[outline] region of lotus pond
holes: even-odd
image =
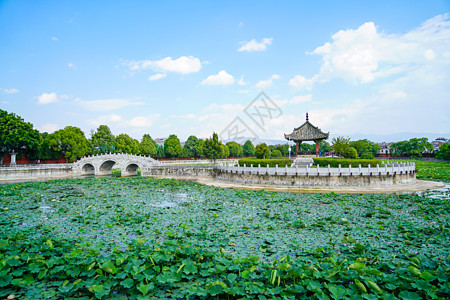
[[[60,180],[0,186],[0,297],[14,296],[26,299],[90,299],[94,298],[135,299],[175,298],[186,299],[273,299],[426,299],[449,298],[450,210],[448,193],[439,198],[408,195],[378,194],[353,195],[345,194],[307,194],[225,189],[184,181],[138,177],[125,178],[104,177],[96,178]]]

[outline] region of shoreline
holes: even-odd
[[[267,191],[284,192],[311,193],[328,193],[332,192],[346,194],[344,193],[357,194],[368,194],[373,193],[377,194],[382,193],[407,194],[414,194],[420,192],[442,188],[446,186],[446,183],[432,181],[418,180],[413,184],[370,187],[353,187],[349,186],[335,187],[329,187],[325,186],[317,187],[314,186],[298,188],[300,187],[278,186],[267,185],[247,184],[239,184],[206,177],[187,177],[173,176],[167,175],[169,176],[151,176],[149,177],[160,178],[175,179],[184,181],[188,180],[207,185],[226,188],[253,190],[259,190],[263,189]]]

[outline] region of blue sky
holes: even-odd
[[[240,130],[242,135],[271,139],[283,139],[283,134],[302,124],[308,111],[312,123],[336,136],[360,134],[369,137],[406,132],[446,134],[450,132],[450,1],[427,1],[234,1],[221,2],[215,1],[167,1],[162,3],[154,1],[0,1],[0,108],[20,115],[41,131],[51,132],[69,125],[78,126],[90,137],[90,131],[102,124],[108,125],[115,134],[126,133],[138,139],[147,132],[154,138],[177,134],[182,140],[191,135],[207,138],[213,131],[221,133],[238,119],[247,131]],[[258,126],[246,112],[245,107],[259,104],[253,101],[262,91],[270,98],[269,103],[278,113],[270,116],[270,111],[259,110],[260,114],[266,116],[263,126]]]

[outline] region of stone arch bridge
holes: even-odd
[[[150,157],[124,154],[105,154],[103,155],[99,155],[84,157],[73,163],[72,171],[74,174],[87,175],[112,175],[112,168],[120,168],[122,176],[131,176],[138,175],[138,167],[141,171],[141,175],[148,175],[151,168],[162,164]]]

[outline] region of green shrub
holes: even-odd
[[[260,163],[261,167],[265,167],[269,166],[270,167],[274,167],[277,165],[280,167],[285,167],[286,165],[290,167],[292,163],[292,159],[285,159],[287,158],[279,159],[267,159],[247,158],[243,158],[238,161],[240,167],[245,165],[248,166],[254,165],[252,166],[257,167]]]
[[[326,166],[330,165],[330,167],[338,167],[340,163],[341,167],[347,167],[350,165],[353,167],[357,167],[360,163],[362,167],[366,167],[370,164],[372,166],[376,166],[377,164],[382,165],[382,161],[378,159],[348,159],[326,158],[314,158],[314,165]]]
[[[344,153],[344,158],[352,159],[356,159],[358,157],[357,150],[353,147],[350,147],[346,148],[346,149]]]
[[[275,150],[272,152],[272,156],[275,157],[282,157],[282,154],[280,150]]]

